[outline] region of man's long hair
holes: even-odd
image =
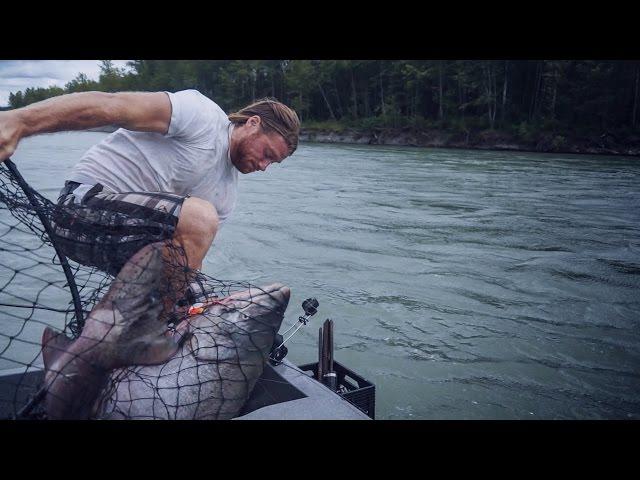
[[[274,131],[282,136],[285,140],[289,149],[288,155],[293,154],[297,147],[300,127],[300,121],[298,116],[295,111],[273,98],[267,97],[259,100],[254,103],[247,106],[237,112],[228,115],[228,119],[233,123],[237,125],[242,125],[251,117],[257,114],[261,119],[261,124],[266,134]]]

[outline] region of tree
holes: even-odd
[[[11,92],[9,96],[9,105],[13,108],[19,108],[25,105],[23,97],[22,91],[19,91],[15,94]]]
[[[79,73],[76,77],[65,85],[65,89],[67,93],[81,92],[88,91],[98,90],[98,83],[94,81],[89,79],[84,73]]]
[[[285,85],[289,94],[289,98],[293,108],[296,110],[301,120],[305,118],[310,109],[312,92],[316,87],[314,79],[315,73],[311,61],[305,60],[294,60],[287,65]]]
[[[640,84],[640,62],[637,62],[635,66],[635,81],[633,101],[632,118],[631,125],[634,130],[638,124],[638,104],[640,96],[639,90]]]

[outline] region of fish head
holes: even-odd
[[[236,322],[242,322],[250,319],[250,323],[258,322],[278,329],[281,323],[290,298],[290,288],[280,283],[274,283],[269,285],[260,287],[251,287],[250,289],[232,294],[218,302],[224,311],[236,316]]]
[[[217,302],[206,313],[192,317],[189,321],[189,329],[192,334],[189,342],[191,353],[200,360],[217,360],[258,352],[263,358],[269,353],[281,324],[290,298],[290,288],[280,283],[275,283],[266,286],[254,287],[244,291],[235,293]]]

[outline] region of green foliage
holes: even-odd
[[[303,128],[308,130],[337,132],[340,133],[350,128],[357,127],[349,122],[341,122],[334,120],[320,121],[310,120],[304,123]]]
[[[523,120],[518,126],[516,132],[517,136],[525,141],[530,142],[534,140],[537,136],[538,130],[535,126],[530,124]]]
[[[194,88],[213,99],[226,111],[234,111],[257,99],[267,96],[276,98],[295,108],[305,125],[318,125],[330,121],[336,128],[377,128],[446,129],[455,132],[495,129],[511,132],[521,138],[533,140],[541,131],[563,136],[568,132],[587,134],[626,130],[632,134],[640,133],[640,95],[638,84],[640,65],[639,61],[443,60],[219,60],[214,61],[136,60],[129,63],[130,71],[114,67],[110,60],[102,60],[99,80],[91,80],[81,73],[64,87],[32,88],[10,94],[10,107],[17,108],[59,94],[94,90],[105,91],[172,91]]]
[[[88,77],[83,73],[79,73],[72,81],[68,82],[65,86],[66,93],[70,93],[90,91],[101,90],[97,82],[88,79]]]
[[[555,150],[559,150],[564,148],[567,144],[566,137],[559,135],[555,135],[552,140],[552,148]]]
[[[416,115],[408,118],[407,119],[406,125],[410,128],[414,130],[427,130],[437,128],[441,125],[439,125],[440,122],[430,119],[425,118],[420,115]]]
[[[65,93],[63,89],[56,86],[45,88],[40,87],[36,88],[28,88],[23,92],[17,92],[16,94],[10,93],[9,98],[9,103],[12,108],[18,108],[24,106],[50,98],[61,95]]]

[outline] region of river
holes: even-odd
[[[335,359],[376,384],[376,417],[382,419],[624,419],[640,417],[640,165],[639,158],[302,143],[294,156],[264,172],[241,176],[237,209],[220,231],[202,269],[213,277],[262,283],[279,280],[293,289],[283,329],[297,321],[304,298],[318,298],[319,313],[290,341],[288,358],[298,365],[316,360],[318,328],[326,317],[335,320]],[[51,199],[55,197],[68,171],[86,149],[107,135],[100,132],[73,132],[24,139],[13,158],[28,181]]]

